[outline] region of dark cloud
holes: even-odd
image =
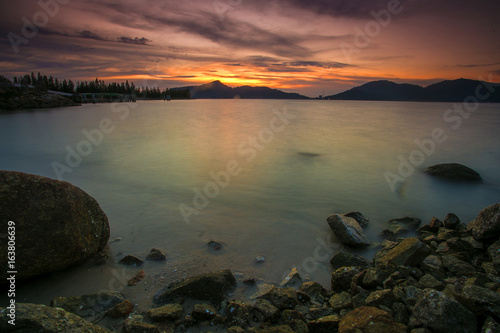
[[[297,61],[293,62],[285,62],[281,64],[275,64],[279,66],[282,65],[286,66],[305,67],[309,67],[330,68],[340,68],[351,67],[355,67],[354,65],[337,62],[330,62],[310,61]]]
[[[152,41],[144,37],[140,38],[136,37],[135,38],[125,37],[122,36],[117,38],[119,42],[131,44],[146,45],[147,45],[148,42],[152,42]]]

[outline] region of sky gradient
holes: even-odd
[[[217,80],[234,87],[244,85],[267,86],[314,97],[321,94],[333,94],[370,81],[382,79],[426,85],[446,79],[469,78],[500,82],[500,1],[496,0],[308,0],[146,0],[141,2],[136,0],[17,0],[0,3],[0,74],[12,78],[32,71],[74,81],[100,79],[107,81],[133,81],[138,86],[158,86],[162,88],[201,84]],[[25,27],[34,23],[34,29]]]

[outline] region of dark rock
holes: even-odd
[[[422,290],[414,286],[407,286],[403,288],[404,294],[404,298],[402,299],[406,305],[410,306],[414,306],[417,302],[422,294]]]
[[[107,315],[112,318],[122,318],[127,316],[133,311],[134,305],[128,300],[126,300],[116,305],[107,312]]]
[[[383,289],[385,290],[380,290],[372,292],[365,300],[364,304],[367,306],[371,306],[375,307],[384,306],[390,307],[396,300],[396,299],[392,290],[390,289]]]
[[[290,325],[290,323],[294,320],[299,320],[306,321],[304,314],[296,310],[291,310],[287,309],[289,310],[284,310],[282,314],[282,319],[285,324]]]
[[[173,321],[182,318],[184,310],[181,304],[169,304],[162,306],[158,308],[154,308],[147,311],[147,314],[150,319],[155,322],[169,321]]]
[[[232,326],[227,329],[226,333],[246,333],[246,331],[242,328],[238,326]]]
[[[421,294],[413,310],[410,325],[414,327],[424,327],[429,328],[436,333],[458,332],[463,333],[472,333],[477,331],[477,319],[475,315],[455,300],[447,296],[443,293],[435,290],[424,290]]]
[[[337,315],[328,315],[330,316],[322,317],[320,318],[309,322],[308,324],[308,328],[310,333],[324,333],[337,332],[341,319],[342,318]]]
[[[145,322],[143,320],[143,316],[139,315],[132,315],[134,316],[130,316],[124,321],[123,326],[123,332],[126,333],[161,333],[160,329],[156,326]]]
[[[166,255],[160,250],[155,248],[153,248],[147,256],[146,259],[150,260],[159,261],[163,261],[167,259]]]
[[[497,272],[500,272],[500,240],[498,240],[490,246],[488,248],[488,254],[492,261],[493,266]]]
[[[339,333],[346,333],[369,332],[374,333],[406,333],[407,330],[405,325],[395,322],[394,318],[387,312],[374,307],[363,306],[355,309],[342,318],[339,325]]]
[[[242,281],[244,284],[251,285],[255,285],[256,281],[255,278],[251,277],[252,278],[247,278]]]
[[[145,272],[142,270],[141,270],[133,276],[128,282],[128,286],[134,286],[142,280],[145,276]]]
[[[417,285],[418,288],[423,289],[429,288],[430,289],[434,289],[440,291],[442,291],[445,287],[445,285],[434,277],[434,276],[430,274],[425,274],[419,281]]]
[[[429,225],[430,229],[434,232],[437,232],[439,229],[440,228],[444,226],[444,223],[440,220],[435,217],[433,217],[429,223]]]
[[[300,291],[296,291],[297,297],[299,302],[302,303],[307,303],[311,301],[311,297],[309,295],[305,293]]]
[[[64,310],[75,314],[89,321],[93,321],[100,317],[103,317],[107,311],[125,300],[119,292],[114,291],[112,292],[100,292],[102,293],[84,295],[76,297],[58,297],[53,299],[50,303],[51,307],[63,308]]]
[[[351,285],[351,281],[353,277],[361,272],[360,268],[356,267],[343,267],[338,269],[332,273],[331,282],[331,290],[334,292],[341,292],[347,290],[349,290]]]
[[[263,256],[259,256],[255,258],[255,262],[259,264],[262,263],[266,262],[265,261],[265,258]]]
[[[468,277],[474,277],[476,274],[476,269],[470,264],[452,255],[442,255],[442,260],[444,267],[456,276],[461,277],[459,276]]]
[[[288,287],[289,288],[278,288],[273,286],[265,292],[256,297],[260,298],[265,299],[269,301],[280,310],[287,309],[291,309],[295,307],[298,303],[298,299],[296,291],[292,288]]]
[[[11,171],[0,171],[0,220],[2,224],[2,232],[7,232],[7,221],[15,221],[16,261],[16,280],[20,280],[78,265],[93,257],[104,249],[108,242],[110,233],[108,219],[94,198],[90,196],[79,188],[68,183],[40,176]],[[0,246],[0,267],[7,267],[7,246]],[[7,269],[3,269],[0,273],[0,277],[4,282],[7,277]]]
[[[286,325],[280,325],[282,326],[278,326],[261,329],[258,329],[254,332],[259,333],[295,333],[290,326]]]
[[[132,255],[127,255],[119,261],[119,264],[127,265],[132,266],[132,265],[137,266],[139,266],[143,264],[144,262],[143,260],[139,258]]]
[[[207,304],[195,304],[192,314],[193,318],[200,321],[211,320],[217,316],[217,311],[214,306]]]
[[[426,173],[433,176],[444,179],[454,181],[461,181],[482,182],[482,178],[477,172],[470,168],[460,164],[456,163],[447,163],[445,164],[440,164],[428,167],[423,171]]]
[[[491,290],[474,285],[466,285],[462,290],[461,294],[457,296],[458,300],[478,316],[493,315],[496,319],[500,319],[500,294]]]
[[[382,286],[384,281],[385,280],[390,276],[390,272],[386,270],[379,268],[368,268],[363,278],[362,283],[364,287],[369,288],[375,288],[378,286]]]
[[[342,252],[338,252],[331,258],[330,262],[334,270],[339,269],[337,268],[352,266],[357,266],[363,268],[367,268],[370,264],[370,262],[366,259],[358,255],[344,253]]]
[[[500,332],[500,324],[491,317],[488,317],[485,321],[482,328],[481,333],[489,333]]]
[[[357,221],[359,225],[363,228],[367,227],[369,223],[369,219],[365,218],[360,212],[348,212],[350,213],[341,214],[344,215],[344,216],[352,218]]]
[[[314,281],[309,281],[302,283],[302,284],[299,289],[300,291],[305,293],[314,298],[315,298],[319,295],[324,294],[326,291],[322,285]]]
[[[343,292],[335,294],[331,297],[328,303],[333,310],[333,311],[338,312],[343,309],[348,308],[352,308],[353,303],[352,302],[352,298],[351,294],[345,291],[343,291]]]
[[[199,275],[171,283],[154,295],[153,301],[157,304],[163,304],[180,297],[184,297],[210,301],[215,304],[221,302],[236,284],[235,278],[229,269],[217,272]]]
[[[381,237],[385,239],[390,241],[395,242],[397,239],[396,233],[388,229],[384,229],[379,235]]]
[[[290,321],[289,325],[295,333],[309,333],[309,330],[307,325],[305,321],[297,319],[293,319],[295,320]]]
[[[398,302],[394,302],[392,305],[393,315],[395,321],[402,324],[407,325],[408,325],[410,318],[410,314],[406,306],[402,303]]]
[[[388,227],[387,229],[391,231],[396,235],[399,235],[407,232],[411,230],[415,230],[419,227],[421,223],[421,219],[414,217],[404,217],[400,218],[392,219],[388,221],[387,222]]]
[[[386,253],[381,256],[376,255],[375,259],[375,263],[379,266],[395,265],[398,266],[418,266],[423,259],[430,253],[429,247],[420,241],[416,238],[407,238]]]
[[[232,326],[237,326],[244,327],[249,323],[251,310],[252,310],[252,306],[241,302],[231,301],[226,304],[225,313],[228,319],[229,324]]]
[[[455,230],[456,230],[460,223],[460,219],[456,215],[452,213],[448,213],[445,218],[443,222],[444,222],[444,227],[448,229]]]
[[[363,233],[362,229],[358,222],[353,218],[337,214],[335,214],[327,218],[327,221],[330,227],[342,243],[355,247],[365,247],[370,245],[369,241]]]
[[[215,241],[209,241],[207,244],[209,248],[210,248],[214,250],[219,250],[223,248],[223,244]]]
[[[446,229],[445,227],[439,229],[437,237],[442,240],[447,240],[453,238],[460,237],[464,236],[462,232],[455,230]]]
[[[278,308],[273,305],[270,301],[263,299],[258,299],[254,305],[251,311],[251,316],[254,321],[259,322],[265,322],[274,323],[278,320],[280,316],[280,312]]]
[[[475,220],[471,221],[468,225],[468,229],[472,235],[475,240],[481,240],[494,239],[500,237],[500,203],[488,207],[482,210],[478,215]]]
[[[106,333],[110,331],[91,323],[72,313],[68,312],[63,309],[54,307],[48,307],[44,305],[24,303],[15,303],[15,327],[8,322],[12,319],[7,315],[11,312],[6,308],[0,307],[0,331],[5,332],[45,332],[49,333],[66,332],[85,332]]]
[[[296,267],[294,267],[290,272],[284,279],[280,284],[281,287],[291,287],[298,288],[302,283],[302,279],[300,276]]]

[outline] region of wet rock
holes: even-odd
[[[444,227],[448,229],[455,230],[457,229],[460,223],[460,219],[456,215],[452,213],[448,213],[445,218],[443,222],[444,223]]]
[[[66,332],[89,332],[104,333],[109,331],[97,325],[91,323],[72,313],[68,312],[61,308],[49,307],[44,305],[24,303],[16,303],[15,318],[15,326],[10,324],[9,310],[5,308],[0,307],[0,331],[5,332],[45,332],[49,333]]]
[[[457,163],[447,163],[431,166],[425,169],[424,172],[430,175],[440,178],[453,181],[461,181],[482,182],[482,179],[479,173],[468,167]]]
[[[482,210],[478,215],[475,220],[470,222],[467,227],[470,231],[472,235],[475,240],[481,240],[494,239],[500,237],[500,203],[488,207]]]
[[[288,287],[289,288],[278,288],[273,286],[266,292],[259,296],[259,298],[265,299],[269,301],[280,310],[287,309],[291,309],[295,307],[298,303],[298,299],[296,291],[292,288]]]
[[[490,257],[492,261],[493,266],[497,272],[500,272],[500,240],[494,243],[490,246],[488,248],[488,254]]]
[[[295,333],[290,326],[286,325],[280,325],[282,326],[268,327],[270,328],[259,329],[254,332],[258,333]]]
[[[301,311],[287,309],[282,312],[282,319],[284,323],[288,325],[294,320],[299,320],[306,321],[306,319],[303,313],[299,312]]]
[[[390,289],[383,289],[385,290],[380,290],[372,292],[365,300],[365,302],[364,302],[366,306],[371,306],[376,307],[383,306],[390,307],[396,300],[396,299],[392,290]]]
[[[104,249],[109,239],[109,225],[107,217],[100,207],[96,200],[79,188],[66,182],[54,180],[49,178],[13,171],[0,171],[0,219],[2,223],[2,233],[7,232],[7,221],[15,221],[16,253],[16,277],[18,281],[81,264],[93,257]],[[0,267],[7,267],[7,246],[0,246]],[[0,277],[3,282],[7,277],[7,269],[3,269],[0,273]]]
[[[406,326],[395,322],[393,317],[387,312],[374,307],[362,306],[350,312],[340,321],[339,328],[339,333],[355,333],[360,332],[383,333],[400,333],[407,332]]]
[[[142,270],[141,270],[133,276],[128,282],[128,286],[134,286],[142,280],[145,276],[145,272]]]
[[[100,317],[103,317],[106,312],[118,304],[123,302],[125,300],[119,292],[113,291],[114,292],[102,292],[101,293],[84,295],[76,297],[58,297],[51,300],[50,306],[64,309],[64,310],[75,314],[89,321],[93,321]]]
[[[375,288],[378,286],[382,286],[384,281],[385,280],[390,276],[390,272],[386,270],[379,268],[368,268],[363,278],[362,283],[364,287],[369,288]]]
[[[219,250],[223,248],[223,244],[215,241],[209,241],[207,244],[209,248],[210,248],[214,250]]]
[[[127,255],[118,262],[119,264],[133,266],[139,266],[143,264],[144,262],[143,260],[139,258],[132,255]]]
[[[244,327],[249,323],[251,310],[252,310],[252,306],[241,302],[231,301],[226,304],[225,313],[228,319],[229,324],[232,326],[239,326]]]
[[[414,327],[423,327],[430,328],[433,332],[440,333],[454,332],[469,333],[477,332],[477,319],[475,315],[455,300],[447,296],[443,293],[435,290],[424,290],[421,294],[413,310],[410,325]]]
[[[133,310],[134,306],[129,300],[126,300],[116,305],[107,312],[107,315],[112,318],[120,318],[128,316]]]
[[[394,320],[399,323],[406,325],[408,325],[410,318],[410,314],[407,308],[404,304],[399,302],[396,302],[392,304],[393,316]]]
[[[434,289],[440,291],[442,291],[445,287],[445,285],[434,277],[434,276],[430,274],[425,274],[419,281],[417,285],[418,288],[423,289],[429,288],[430,289]]]
[[[157,322],[177,320],[177,319],[182,318],[184,310],[181,304],[169,304],[162,306],[158,308],[154,308],[147,311],[147,315],[152,321]]]
[[[363,268],[367,268],[370,264],[370,262],[366,259],[358,255],[344,253],[342,252],[338,252],[331,258],[330,262],[334,270],[335,270],[342,267],[353,266],[357,266]]]
[[[168,285],[163,289],[159,291],[154,295],[153,300],[156,304],[164,304],[179,297],[183,297],[210,301],[215,304],[221,302],[236,284],[235,278],[229,269],[217,272],[199,275],[173,282]]]
[[[251,311],[251,315],[253,320],[257,322],[265,322],[274,323],[278,320],[280,316],[280,312],[278,308],[273,305],[270,301],[263,299],[259,299],[254,305]]]
[[[316,320],[310,321],[308,324],[308,328],[310,333],[324,333],[337,332],[341,318],[340,316],[336,315],[328,315],[330,316],[323,317]]]
[[[293,267],[291,271],[284,279],[280,284],[281,287],[291,287],[298,288],[302,283],[302,279],[300,276],[296,267]]]
[[[445,268],[441,260],[438,256],[434,255],[429,255],[421,262],[420,267],[421,268],[423,272],[430,274],[436,278],[436,279],[441,280],[445,278],[446,276],[445,272]]]
[[[128,333],[161,333],[160,329],[156,326],[148,323],[143,322],[143,316],[139,315],[133,315],[126,319],[123,324],[123,332]]]
[[[309,281],[302,283],[302,284],[298,290],[307,294],[311,297],[315,298],[319,295],[324,294],[326,290],[324,289],[322,285],[314,281]]]
[[[399,235],[403,234],[411,230],[415,230],[419,227],[421,223],[421,219],[414,217],[404,217],[400,218],[392,219],[386,222],[388,226],[387,229],[393,232],[396,236]]]
[[[255,258],[255,262],[259,264],[262,263],[266,262],[265,261],[265,258],[263,256],[259,256]]]
[[[165,261],[167,258],[165,254],[160,250],[155,248],[153,248],[147,256],[146,259],[156,261]]]
[[[202,321],[207,320],[211,320],[217,316],[217,311],[214,306],[207,304],[195,304],[195,305],[193,309],[192,315],[194,319]]]
[[[296,319],[290,322],[289,325],[295,333],[309,333],[309,330],[307,325],[305,321]]]
[[[330,298],[328,303],[333,310],[333,311],[338,312],[343,309],[347,308],[351,308],[353,304],[352,302],[352,298],[351,294],[345,291],[340,293],[335,294]]]
[[[396,233],[388,229],[385,229],[380,232],[379,236],[385,239],[390,241],[395,242],[397,239]]]
[[[478,316],[483,316],[487,314],[492,315],[498,319],[500,319],[500,294],[491,290],[474,285],[466,285],[463,289],[461,294],[457,296],[458,300]]]
[[[314,320],[334,314],[333,309],[332,309],[329,307],[324,306],[320,307],[316,306],[314,306],[309,309],[308,320],[309,318],[313,320]]]
[[[442,255],[442,261],[445,268],[456,276],[473,277],[476,275],[476,269],[472,265],[467,262],[463,261],[452,255]]]
[[[379,266],[386,266],[391,264],[398,266],[418,266],[423,259],[430,253],[430,248],[426,245],[416,238],[407,238],[386,253],[381,256],[376,255],[375,259],[375,263]]]
[[[358,212],[348,212],[350,213],[341,214],[341,215],[352,218],[358,222],[358,223],[362,228],[366,228],[367,227],[369,223],[369,219],[365,218],[362,213]]]
[[[337,214],[335,214],[327,218],[327,221],[330,227],[342,243],[355,247],[365,247],[370,245],[369,241],[363,233],[362,229],[358,222],[353,218]]]
[[[356,267],[343,267],[338,269],[332,273],[331,282],[331,290],[338,293],[347,290],[349,290],[351,285],[351,281],[353,277],[361,272],[360,268]]]

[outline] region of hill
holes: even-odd
[[[463,102],[467,97],[476,96],[476,91],[477,87],[484,87],[479,91],[483,94],[489,93],[489,89],[494,90],[484,102],[489,102],[500,103],[500,84],[492,84],[480,81],[465,79],[459,79],[457,80],[449,80],[430,85],[425,88],[417,85],[409,84],[400,84],[384,80],[370,82],[338,94],[324,97],[325,99],[342,100],[363,100],[386,101],[411,101],[434,102]]]

